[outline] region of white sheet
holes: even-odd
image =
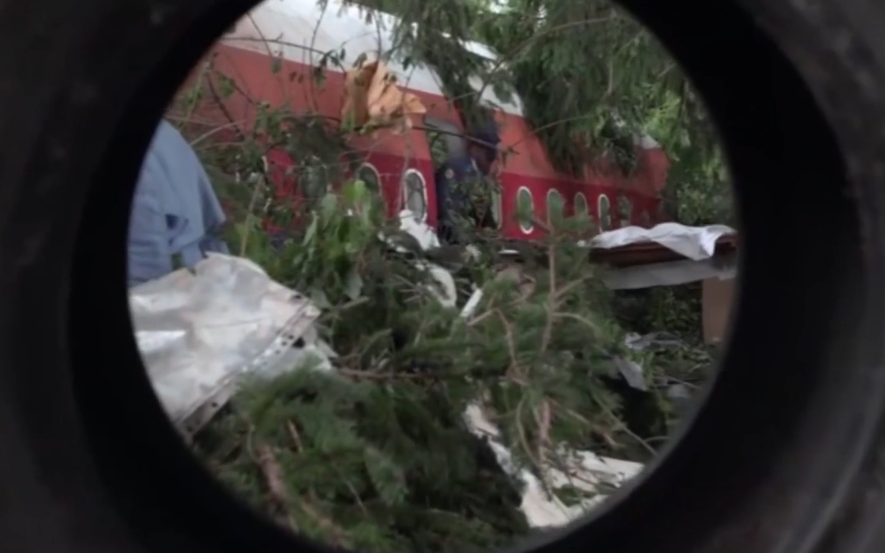
[[[640,243],[654,242],[691,260],[697,261],[710,258],[715,254],[715,246],[718,239],[723,236],[736,233],[733,228],[723,225],[714,225],[703,227],[692,227],[674,223],[662,223],[650,229],[634,226],[601,233],[589,241],[589,248],[610,249]]]

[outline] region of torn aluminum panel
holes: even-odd
[[[130,290],[130,308],[138,344],[154,389],[168,415],[188,438],[197,432],[229,401],[242,377],[249,373],[268,379],[298,368],[330,370],[334,351],[319,339],[313,324],[321,311],[305,297],[272,280],[261,267],[247,259],[213,253],[191,270],[183,269]],[[444,305],[455,306],[456,294],[454,280],[449,272],[433,264],[418,262],[440,284],[429,289]],[[430,227],[418,221],[410,211],[401,213],[401,228],[423,249],[438,247],[439,243]]]
[[[270,377],[309,363],[315,368],[330,368],[328,351],[318,339],[312,325],[321,313],[308,299],[270,279],[258,265],[246,259],[213,253],[190,270],[178,270],[162,278],[130,289],[130,309],[137,341],[152,385],[164,408],[174,423],[188,436],[200,429],[227,401],[234,391],[237,380],[245,373]]]

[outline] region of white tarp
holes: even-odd
[[[643,243],[656,243],[684,257],[682,260],[608,269],[601,275],[608,288],[619,290],[648,288],[658,286],[673,286],[712,278],[731,279],[736,277],[737,255],[733,252],[716,257],[716,244],[718,239],[724,236],[734,234],[736,230],[724,225],[714,225],[703,227],[692,227],[674,223],[664,223],[649,229],[632,226],[599,234],[587,244],[590,248],[610,249]]]
[[[678,254],[691,260],[697,261],[710,258],[715,254],[716,241],[723,236],[736,233],[734,229],[724,225],[714,225],[703,227],[692,227],[674,223],[663,223],[649,229],[635,226],[631,226],[601,233],[589,241],[590,248],[611,249],[641,243],[654,242]]]
[[[664,223],[649,229],[633,226],[601,233],[587,242],[579,242],[580,246],[601,249],[610,249],[643,243],[656,243],[684,257],[683,260],[609,269],[600,274],[607,287],[616,290],[648,288],[658,286],[672,286],[700,281],[708,278],[733,279],[736,274],[736,255],[732,253],[722,256],[715,256],[716,242],[720,237],[736,233],[733,228],[723,225],[714,225],[703,227],[692,227],[674,223]],[[507,255],[519,255],[517,250],[505,249],[499,253]]]

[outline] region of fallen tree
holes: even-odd
[[[545,255],[525,262],[517,272],[496,265],[491,257],[463,259],[456,283],[463,291],[482,290],[482,297],[468,316],[438,288],[417,252],[390,246],[397,231],[375,196],[357,181],[326,197],[306,217],[306,224],[281,244],[273,245],[265,234],[253,230],[250,247],[278,260],[271,268],[273,278],[308,295],[323,311],[317,326],[320,335],[337,353],[331,373],[300,366],[277,378],[248,381],[223,412],[196,438],[195,449],[218,477],[264,512],[291,528],[323,541],[359,549],[443,551],[503,545],[533,531],[524,506],[528,478],[565,507],[591,506],[607,490],[575,468],[574,452],[585,451],[645,461],[655,452],[648,440],[667,436],[667,398],[632,390],[620,380],[612,360],[637,355],[624,346],[625,333],[613,317],[610,294],[596,277],[574,235],[587,231],[587,221],[563,221],[544,246]],[[473,409],[500,431],[494,440],[508,451],[506,458],[464,418]],[[642,431],[624,421],[625,414],[649,424]]]

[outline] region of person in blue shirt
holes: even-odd
[[[490,175],[493,166],[497,158],[500,139],[496,130],[492,128],[478,131],[469,135],[466,154],[450,159],[439,167],[435,174],[435,180],[437,207],[438,235],[443,241],[454,244],[463,242],[464,238],[458,228],[458,220],[469,220],[483,227],[494,227],[495,223],[489,208],[479,213],[471,195],[471,188],[478,186],[481,180]]]
[[[223,210],[204,169],[193,149],[175,127],[163,119],[156,131],[142,165],[133,202],[128,241],[128,285],[132,286],[163,277],[175,269],[173,258],[177,256],[185,267],[193,267],[209,252],[229,253],[226,244],[214,236],[226,220]]]

